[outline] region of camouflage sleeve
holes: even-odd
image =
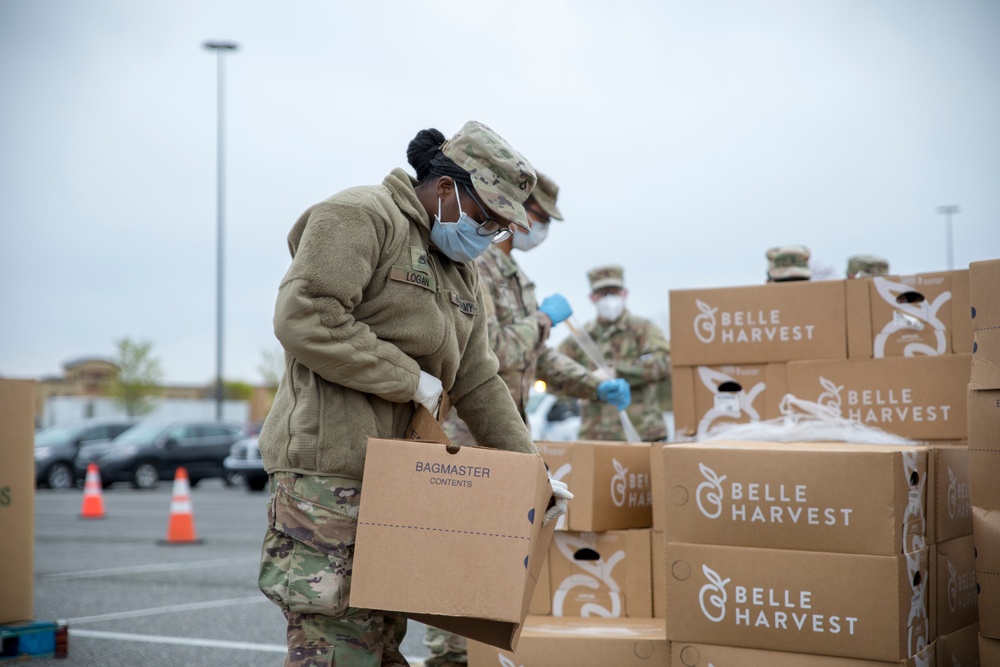
[[[597,396],[597,387],[599,380],[584,366],[571,356],[562,352],[547,347],[539,357],[536,372],[536,377],[545,381],[549,392],[561,396],[594,400]],[[559,348],[565,347],[566,340]]]
[[[557,348],[558,352],[581,364],[584,364],[584,356],[585,354],[582,349],[572,336],[570,336],[563,340]]]
[[[670,350],[669,343],[659,328],[651,322],[644,322],[636,329],[633,349],[623,350],[624,354],[616,361],[616,374],[627,381],[632,389],[652,383],[661,382],[670,378]]]
[[[488,317],[487,322],[490,347],[498,359],[500,372],[513,368],[523,367],[536,354],[538,349],[548,337],[551,327],[551,321],[543,314],[537,311],[525,317],[517,318],[505,325],[501,325],[494,304],[497,289],[494,281],[488,273],[480,271],[485,301],[488,305],[487,310]]]

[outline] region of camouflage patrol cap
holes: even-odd
[[[787,245],[770,248],[766,254],[768,261],[768,279],[775,282],[797,280],[809,280],[811,276],[811,270],[807,264],[810,257],[810,250],[804,245]]]
[[[537,178],[537,182],[534,189],[531,193],[531,197],[550,218],[558,220],[563,220],[562,214],[557,207],[556,203],[558,194],[558,185],[548,177],[536,171]]]
[[[872,255],[865,255],[853,255],[848,260],[846,276],[849,278],[886,275],[889,273],[889,265],[886,259]]]
[[[616,265],[606,265],[591,269],[587,274],[591,287],[591,292],[610,287],[624,289],[623,271],[623,267]]]
[[[504,219],[521,227],[526,231],[530,229],[523,206],[524,202],[535,186],[536,175],[531,164],[502,138],[487,126],[476,121],[468,121],[453,137],[442,144],[440,150],[461,168],[470,174],[474,188],[487,206]]]

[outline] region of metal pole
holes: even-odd
[[[204,43],[205,48],[215,50],[217,57],[217,215],[217,224],[216,329],[216,369],[215,388],[216,418],[222,419],[224,393],[223,374],[223,344],[224,322],[223,314],[224,274],[224,220],[225,206],[224,99],[224,55],[226,51],[235,50],[238,45],[232,42],[216,41],[209,41]]]
[[[937,208],[938,213],[945,215],[946,229],[946,240],[947,268],[949,271],[953,270],[953,250],[952,227],[952,215],[961,211],[958,205],[944,205]]]

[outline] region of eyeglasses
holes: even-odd
[[[485,207],[482,205],[469,186],[462,184],[465,190],[473,200],[479,208],[484,220],[477,229],[477,234],[481,236],[492,236],[491,243],[496,244],[504,241],[510,238],[513,234],[512,230],[491,219],[487,213]]]

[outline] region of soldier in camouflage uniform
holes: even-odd
[[[812,274],[808,263],[810,256],[810,251],[806,246],[800,245],[777,246],[768,250],[766,254],[768,261],[767,282],[782,282],[810,280]]]
[[[564,320],[571,312],[564,298],[557,294],[547,297],[539,307],[535,295],[535,285],[524,273],[511,255],[511,249],[531,250],[546,236],[551,219],[563,220],[556,203],[559,188],[552,180],[538,173],[537,185],[524,204],[531,228],[528,234],[516,232],[510,240],[493,246],[476,262],[488,307],[488,327],[491,347],[499,362],[499,374],[508,387],[523,419],[527,422],[526,409],[530,389],[537,378],[544,380],[552,391],[575,397],[598,400],[599,386],[616,382],[600,378],[578,362],[549,347],[546,342],[552,326]],[[465,637],[429,627],[424,642],[432,651],[425,663],[428,667],[448,667],[467,664]],[[452,442],[466,447],[477,444],[466,425],[453,410],[442,426]],[[624,381],[618,379],[616,387],[624,385]]]
[[[406,630],[406,614],[352,607],[350,597],[356,530],[368,438],[403,438],[418,404],[434,410],[446,391],[477,438],[500,449],[538,454],[490,350],[485,306],[478,273],[468,260],[511,235],[510,226],[530,227],[523,205],[535,182],[535,171],[522,156],[485,125],[471,121],[449,140],[436,130],[421,130],[408,146],[407,157],[418,178],[395,169],[378,185],[351,188],[307,209],[287,236],[292,262],[278,289],[273,331],[285,350],[285,371],[259,439],[263,463],[270,476],[271,493],[258,582],[261,591],[281,609],[287,622],[286,667],[404,667],[408,663],[398,648]],[[563,501],[568,496],[553,484],[553,494]]]
[[[629,313],[624,306],[627,295],[623,278],[623,267],[616,265],[596,267],[588,272],[592,301],[598,309],[598,318],[586,324],[585,328],[597,345],[607,363],[614,369],[616,376],[625,379],[631,387],[633,398],[628,414],[641,439],[648,442],[664,440],[669,436],[662,411],[670,407],[661,403],[661,398],[670,395],[668,387],[671,378],[669,344],[659,327],[650,321]],[[621,421],[614,407],[588,400],[582,407],[581,439],[610,440],[626,440]],[[592,363],[574,338],[568,338],[561,343],[558,350],[583,364]]]
[[[881,276],[889,274],[889,264],[886,259],[872,255],[859,254],[850,257],[848,261],[846,275],[847,279],[861,278],[871,276]]]

